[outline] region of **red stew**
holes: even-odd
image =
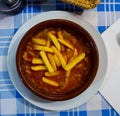
[[[42,30],[34,35],[34,37],[28,39],[28,40],[22,51],[21,56],[20,62],[21,64],[21,69],[24,73],[23,74],[25,79],[32,85],[36,88],[36,89],[45,91],[51,94],[61,94],[69,92],[76,88],[81,87],[82,87],[89,78],[90,72],[92,68],[93,59],[91,46],[90,45],[87,41],[83,39],[83,35],[81,36],[75,36],[75,35],[70,33],[69,30],[67,30],[60,28],[53,28],[49,27],[49,28]],[[44,51],[46,53],[47,59],[48,57],[48,53],[54,55],[54,51],[52,52],[50,52],[42,50],[37,50],[35,46],[37,45],[40,46],[48,46],[50,49],[52,45],[56,47],[54,43],[51,39],[48,34],[49,32],[57,38],[55,39],[59,39],[60,37],[70,45],[74,48],[70,48],[58,41],[61,47],[60,53],[61,53],[66,63],[68,63],[70,62],[76,57],[82,53],[85,53],[85,57],[78,63],[74,66],[67,72],[62,66],[61,63],[58,67],[56,63],[57,70],[55,72],[59,73],[58,74],[51,76],[45,76],[45,72],[50,72],[46,69],[48,68],[39,69],[41,70],[37,69],[36,70],[36,66],[44,65],[44,61],[43,60],[43,64],[36,63],[32,63],[32,60],[35,59],[42,59],[40,53],[40,51]],[[43,77],[47,78],[49,80],[58,84],[59,85],[53,85],[43,81]],[[36,43],[33,39],[42,40],[43,45],[40,45],[38,41]],[[33,69],[31,68],[32,66],[33,68]]]

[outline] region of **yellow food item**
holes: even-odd
[[[60,72],[61,71],[56,71],[54,72],[45,72],[45,76],[55,76],[59,74]]]
[[[61,64],[57,55],[55,53],[53,56],[55,62],[58,67],[62,66],[61,65]]]
[[[66,62],[63,56],[59,50],[58,50],[53,46],[51,47],[56,55],[57,55],[62,66],[63,67],[65,67],[66,63]]]
[[[49,52],[53,53],[53,50],[50,48],[46,46],[34,45],[34,49],[36,50],[40,50]]]
[[[69,77],[71,72],[71,70],[67,70],[69,71],[66,71],[66,77]]]
[[[61,43],[67,47],[73,50],[74,48],[71,44],[63,39],[58,39],[60,43]]]
[[[55,87],[59,86],[59,83],[56,82],[49,79],[45,77],[42,77],[42,81],[46,83],[47,84],[54,86],[57,86]]]
[[[51,41],[49,37],[46,43],[46,46],[49,47],[51,43]]]
[[[40,65],[36,66],[31,66],[31,68],[33,71],[46,70],[47,70],[46,66],[44,65]]]
[[[57,71],[57,67],[55,62],[54,59],[53,54],[50,53],[46,54],[48,55],[48,58],[51,64],[54,69],[54,71]]]
[[[64,69],[68,71],[69,70],[73,68],[75,65],[76,67],[76,63],[77,64],[85,58],[85,53],[84,52],[82,53],[76,57],[72,60],[70,60],[72,61],[68,63],[64,68]]]
[[[50,63],[46,54],[44,51],[40,51],[40,54],[43,61],[49,72],[54,72],[54,70]]]
[[[43,60],[39,58],[33,58],[32,60],[32,64],[44,64]]]
[[[49,37],[52,41],[58,50],[61,51],[61,47],[59,42],[55,35],[54,35],[50,32],[48,32],[48,35]]]
[[[33,37],[32,40],[33,43],[41,45],[46,45],[46,40],[38,38]]]

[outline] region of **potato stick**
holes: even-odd
[[[51,42],[50,38],[49,37],[46,43],[46,46],[49,47]]]
[[[44,77],[42,77],[42,81],[46,83],[47,84],[54,86],[57,86],[55,87],[59,86],[59,83],[56,82]]]
[[[58,39],[60,43],[61,43],[67,47],[73,50],[74,48],[71,44],[67,42],[63,39]]]
[[[55,62],[58,67],[62,65],[61,64],[59,60],[59,59],[55,53],[54,56],[53,54],[54,60]]]
[[[69,77],[71,72],[71,70],[67,70],[69,71],[66,71],[66,77]]]
[[[49,37],[52,41],[58,50],[61,51],[61,48],[60,43],[59,43],[57,38],[50,32],[48,32],[48,35]]]
[[[36,50],[40,50],[49,52],[53,53],[53,50],[50,48],[45,46],[35,45],[34,46],[35,51]]]
[[[57,71],[56,63],[55,63],[53,55],[50,53],[46,54],[48,55],[48,58],[51,64],[54,69],[54,71]]]
[[[54,70],[49,61],[45,52],[44,51],[40,51],[40,54],[43,61],[47,68],[49,72],[54,72]]]
[[[85,58],[85,53],[84,52],[82,53],[76,57],[63,68],[68,71],[69,70],[73,68],[74,66]]]
[[[58,34],[58,38],[60,39],[64,39],[61,31],[59,31]]]
[[[33,58],[32,60],[32,64],[44,64],[43,60],[39,58]]]
[[[33,43],[41,45],[46,45],[46,40],[38,38],[33,37],[32,40]]]
[[[45,72],[45,76],[55,76],[59,74],[61,72],[57,71],[54,71],[56,72]]]
[[[57,55],[62,66],[63,67],[65,67],[66,63],[64,57],[62,55],[59,51],[60,50],[57,50],[53,45],[52,48],[55,54]]]
[[[44,65],[40,65],[36,66],[31,66],[31,68],[33,71],[46,70],[47,70],[47,67]]]

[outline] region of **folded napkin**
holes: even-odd
[[[102,95],[115,110],[120,114],[120,19],[117,21],[106,30],[102,35],[103,39],[105,43],[108,55],[108,68],[105,79],[102,86],[101,87],[99,91]]]

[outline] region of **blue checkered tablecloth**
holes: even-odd
[[[33,105],[27,101],[18,93],[10,79],[7,68],[7,59],[8,49],[11,41],[14,35],[21,25],[31,18],[40,13],[43,12],[54,10],[60,10],[77,11],[77,13],[81,12],[81,8],[76,7],[68,4],[63,3],[58,0],[47,0],[46,2],[40,3],[40,0],[28,0],[26,5],[22,11],[21,13],[12,16],[1,13],[0,14],[0,116],[119,116],[116,112],[106,101],[100,94],[99,92],[90,100],[86,103],[76,108],[64,111],[55,112],[49,111],[44,110]],[[101,2],[96,8],[89,10],[84,10],[83,14],[80,16],[83,18],[93,25],[100,33],[104,32],[106,29],[118,19],[120,18],[120,0],[101,0]]]

